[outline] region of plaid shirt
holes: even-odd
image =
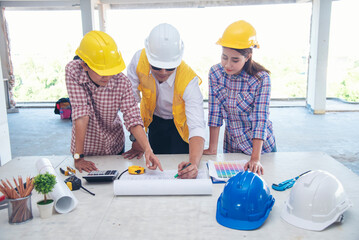
[[[224,152],[242,152],[249,155],[252,153],[252,138],[263,139],[263,144],[262,153],[267,152],[271,152],[275,145],[275,139],[273,133],[272,124],[269,119],[269,113],[270,93],[271,87],[269,74],[263,71],[257,74],[257,77],[252,76],[243,71],[237,75],[228,75],[224,70],[220,63],[210,68],[209,77],[209,116],[208,125],[211,127],[217,127],[222,126],[224,119],[226,123],[224,142]]]
[[[83,69],[81,65],[81,60],[73,60],[66,65],[66,85],[72,108],[72,117],[73,121],[83,116],[89,116],[89,122],[85,138],[84,151],[84,155],[107,155],[120,153],[123,149],[125,140],[123,126],[118,113],[119,109],[123,115],[124,124],[127,130],[136,125],[144,125],[140,114],[139,109],[132,92],[131,85],[127,77],[122,73],[113,76],[105,87],[101,86],[97,87],[90,79],[87,73]],[[75,126],[74,124],[72,129],[71,150],[71,154],[75,153]]]

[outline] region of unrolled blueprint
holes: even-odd
[[[120,179],[114,181],[114,195],[212,195],[212,183],[206,170],[200,170],[196,179],[178,179],[173,177],[177,174],[177,170],[166,170],[162,172],[158,170],[146,170],[146,174],[136,175],[132,175],[127,172],[122,175]]]

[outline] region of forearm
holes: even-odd
[[[141,125],[137,125],[130,128],[130,131],[132,134],[136,139],[144,152],[148,151],[146,150],[151,150],[151,148],[148,140],[144,130],[143,131],[143,127]]]
[[[253,146],[253,148],[251,156],[251,160],[260,161],[260,158],[263,144],[263,140],[261,139],[256,139],[256,138],[252,140]]]
[[[86,133],[89,121],[89,116],[84,116],[79,118],[74,121],[75,129],[75,152],[81,154],[85,153],[84,152],[84,146]]]
[[[203,153],[204,145],[204,140],[203,138],[198,136],[195,136],[189,139],[189,161],[193,164],[197,164],[195,165],[199,166]]]
[[[214,150],[212,151],[217,151],[218,145],[218,141],[219,137],[220,127],[209,127],[210,129],[210,134],[209,149]]]

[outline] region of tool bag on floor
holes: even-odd
[[[56,102],[55,106],[54,113],[60,115],[61,119],[71,119],[71,106],[69,98],[61,98]]]

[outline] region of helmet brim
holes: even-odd
[[[126,67],[124,63],[122,61],[122,64],[121,64],[109,69],[99,70],[101,69],[94,69],[90,67],[92,66],[89,66],[91,69],[99,75],[102,76],[111,76],[116,75],[122,72]]]
[[[220,206],[221,196],[220,196],[217,201],[217,205],[216,218],[217,222],[222,225],[229,228],[239,230],[253,230],[257,229],[262,226],[265,221],[269,215],[270,211],[271,211],[272,207],[268,208],[265,215],[260,219],[256,221],[246,221],[238,220],[231,218],[224,217],[220,212]]]
[[[167,69],[172,68],[176,68],[181,64],[182,60],[183,52],[180,57],[174,61],[160,61],[157,59],[153,58],[149,52],[149,51],[147,47],[145,47],[146,55],[148,60],[150,64],[151,65],[158,68]]]
[[[307,220],[297,217],[292,214],[289,213],[287,209],[288,209],[288,204],[289,203],[285,202],[281,212],[281,218],[291,225],[307,230],[316,231],[321,231],[328,227],[339,219],[340,219],[342,214],[350,207],[352,206],[351,202],[348,198],[342,205],[346,207],[339,212],[332,218],[326,221],[322,222],[316,222]]]
[[[180,59],[176,61],[168,62],[164,62],[153,59],[147,55],[149,63],[153,66],[159,68],[165,69],[176,68],[180,65],[182,60]]]
[[[221,38],[215,43],[218,45],[229,48],[237,49],[241,49],[254,48],[259,49],[260,47],[257,41],[251,41],[250,43],[232,42],[225,41]]]

